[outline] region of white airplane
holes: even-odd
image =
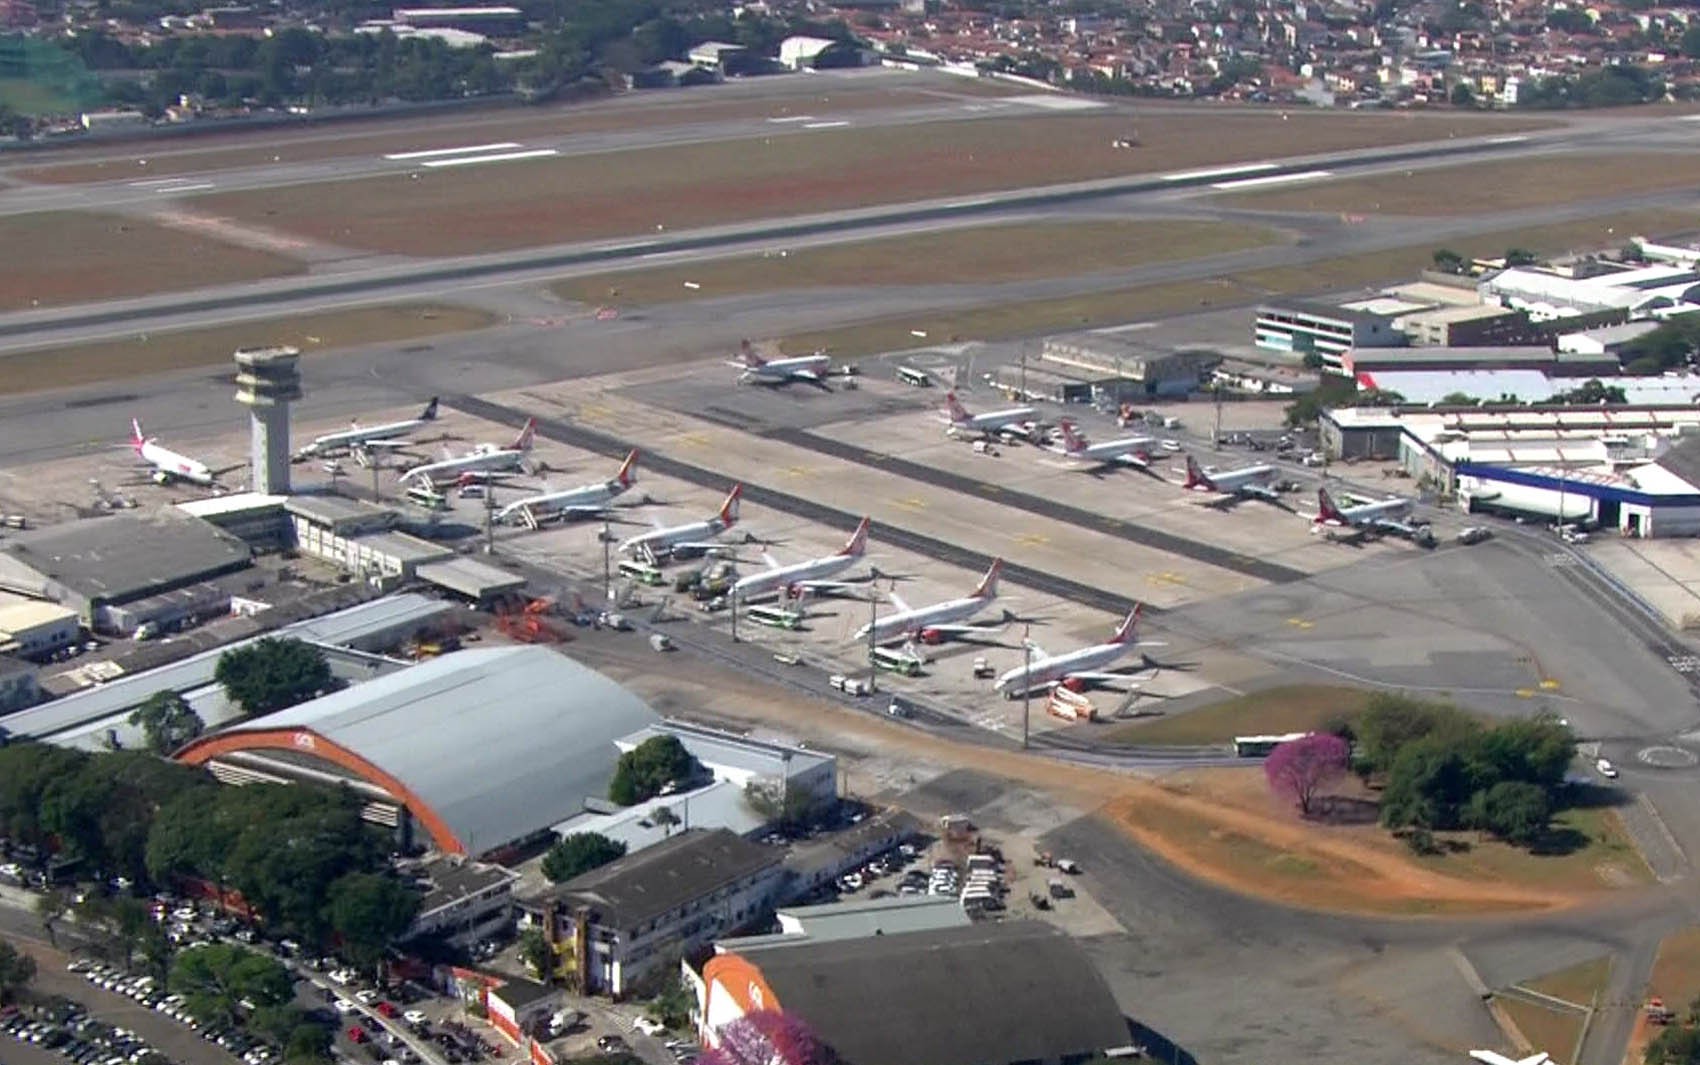
[[[737,357],[727,363],[744,371],[738,378],[740,385],[753,380],[767,384],[782,384],[798,381],[814,384],[822,384],[830,365],[830,356],[820,352],[805,356],[766,360],[757,355],[749,343],[745,340]]]
[[[489,444],[480,444],[467,454],[417,466],[402,473],[400,481],[403,485],[416,484],[436,485],[463,482],[467,475],[475,475],[472,479],[486,479],[478,476],[523,468],[527,454],[532,450],[536,426],[534,418],[528,418],[516,439],[507,448],[499,448]]]
[[[1159,442],[1154,437],[1131,437],[1091,444],[1077,435],[1073,421],[1064,417],[1059,423],[1062,444],[1050,449],[1070,459],[1104,466],[1120,463],[1136,466],[1142,469],[1148,468],[1152,459],[1151,448]]]
[[[1343,528],[1362,533],[1392,533],[1400,535],[1409,535],[1415,530],[1411,524],[1403,520],[1411,514],[1414,507],[1414,500],[1401,497],[1343,507],[1338,506],[1325,486],[1318,490],[1319,512],[1313,519],[1312,526],[1313,532]]]
[[[1035,409],[1027,405],[972,415],[963,405],[952,390],[945,395],[946,406],[944,412],[948,435],[970,434],[987,436],[998,435],[1025,437],[1029,435],[1035,421]]]
[[[714,517],[706,520],[670,527],[658,527],[651,531],[627,539],[619,544],[617,550],[622,554],[642,553],[646,551],[653,555],[663,555],[685,548],[710,548],[714,539],[738,523],[742,484],[735,485]]]
[[[156,440],[145,436],[137,418],[132,420],[132,436],[129,445],[135,454],[152,468],[151,479],[162,486],[178,481],[204,486],[212,486],[215,482],[215,472],[201,462],[161,446]]]
[[[1035,647],[1033,660],[1006,672],[997,679],[993,687],[1010,699],[1028,692],[1060,685],[1076,691],[1090,683],[1127,680],[1124,675],[1104,671],[1100,668],[1125,656],[1140,644],[1136,631],[1141,609],[1137,604],[1108,642],[1053,656]]]
[[[1229,471],[1205,472],[1189,453],[1186,458],[1186,478],[1181,487],[1191,490],[1216,493],[1225,497],[1255,498],[1273,502],[1279,500],[1279,494],[1269,483],[1278,472],[1272,465],[1253,465]]]
[[[297,460],[337,451],[374,447],[403,447],[403,442],[398,439],[421,428],[437,418],[438,399],[433,397],[417,418],[362,428],[356,421],[349,429],[317,437],[296,451]]]
[[[1470,1058],[1485,1065],[1548,1065],[1550,1058],[1549,1054],[1544,1052],[1537,1053],[1522,1059],[1514,1059],[1490,1050],[1482,1050],[1478,1049],[1469,1051]]]
[[[976,626],[959,624],[988,607],[997,598],[997,587],[1003,565],[1003,559],[996,559],[972,593],[968,596],[917,608],[908,606],[894,591],[889,596],[898,609],[895,613],[879,618],[858,630],[853,639],[868,640],[871,628],[873,641],[878,644],[918,638],[924,643],[938,643],[946,636],[975,630]]]
[[[609,503],[629,489],[636,481],[635,467],[640,453],[633,448],[613,478],[563,490],[542,492],[515,501],[500,508],[494,515],[495,522],[505,522],[516,515],[529,514],[532,522],[555,517],[578,518],[592,517],[605,512]]]
[[[746,600],[781,591],[796,593],[819,588],[840,586],[844,583],[828,580],[854,565],[865,553],[871,519],[864,517],[843,549],[831,555],[783,566],[767,557],[768,569],[739,579],[733,585],[731,595],[737,599]]]

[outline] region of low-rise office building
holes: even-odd
[[[422,891],[418,912],[403,939],[430,937],[466,948],[500,933],[512,924],[514,885],[518,879],[516,874],[499,866],[456,858],[441,857],[406,867],[402,871],[413,878]]]
[[[1310,300],[1288,300],[1259,307],[1254,321],[1253,340],[1257,347],[1267,350],[1305,355],[1314,353],[1322,359],[1324,368],[1338,372],[1343,369],[1342,357],[1350,349],[1398,347],[1407,343],[1407,336],[1395,327],[1393,316],[1361,310],[1353,310]]]
[[[18,598],[0,602],[0,654],[38,661],[48,658],[78,641],[81,631],[81,621],[76,611],[50,602]]]
[[[623,997],[661,975],[681,957],[707,946],[716,938],[742,930],[765,916],[774,904],[784,879],[780,850],[747,841],[726,830],[690,829],[519,902],[526,919],[540,926],[558,961],[558,973],[581,992]]]

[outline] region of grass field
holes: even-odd
[[[119,216],[78,212],[58,212],[0,217],[0,247],[9,251],[0,257],[0,311],[133,296],[302,273],[304,265],[284,256],[228,244],[172,228]]]
[[[392,342],[477,329],[494,323],[494,316],[481,311],[435,304],[405,304],[299,316],[80,345],[33,350],[0,357],[0,394],[12,394],[95,383],[210,366],[229,366],[232,351],[243,346],[294,345],[310,358],[316,351],[383,342]]]
[[[1555,1065],[1574,1065],[1574,1053],[1582,1034],[1584,1016],[1578,1013],[1553,1009],[1511,996],[1496,999],[1496,1005],[1508,1015],[1536,1051],[1546,1051]]]
[[[25,115],[45,115],[74,113],[81,110],[76,101],[63,96],[32,80],[20,78],[0,78],[0,104]]]
[[[1658,954],[1649,982],[1651,994],[1662,998],[1667,1007],[1681,1014],[1700,996],[1700,926],[1690,926],[1671,933],[1661,942]]]
[[[1563,890],[1590,890],[1648,884],[1655,880],[1614,811],[1601,808],[1579,808],[1558,812],[1552,820],[1553,838],[1564,842],[1550,853],[1533,852],[1489,839],[1472,832],[1435,833],[1438,841],[1463,846],[1468,849],[1420,859],[1429,867],[1455,877],[1486,882],[1506,881],[1547,886]]]
[[[478,253],[552,243],[638,235],[723,223],[1184,168],[1262,158],[1444,138],[1461,130],[1480,135],[1485,126],[1442,115],[1291,114],[1289,121],[1272,112],[1207,114],[1160,112],[1134,119],[1124,114],[1035,115],[829,131],[682,145],[414,174],[210,195],[194,200],[202,209],[340,245],[419,256]],[[1137,131],[1139,149],[1116,149],[1111,142]],[[1514,121],[1492,125],[1494,131],[1519,128]]]
[[[1700,154],[1681,154],[1672,152],[1606,156],[1553,156],[1414,170],[1311,184],[1261,192],[1233,194],[1216,198],[1227,206],[1258,210],[1438,216],[1484,214],[1584,201],[1608,195],[1615,197],[1683,189],[1700,182]]]
[[[1289,266],[1234,273],[1215,279],[1136,286],[1064,298],[1014,302],[861,322],[779,338],[782,349],[790,354],[826,349],[845,358],[956,340],[991,340],[1094,327],[1197,311],[1203,308],[1249,304],[1273,295],[1312,293],[1354,288],[1404,279],[1432,264],[1433,243],[1373,253],[1327,258]],[[1446,242],[1462,254],[1498,254],[1513,246],[1546,253],[1614,246],[1633,234],[1659,235],[1692,228],[1700,219],[1695,212],[1655,209],[1606,215],[1584,221],[1488,232]]]
[[[1531,990],[1584,1007],[1592,1007],[1596,999],[1603,991],[1612,969],[1612,962],[1610,956],[1602,956],[1559,971],[1548,974],[1523,985]]]
[[[923,241],[908,237],[827,246],[799,251],[572,279],[551,286],[556,295],[583,302],[631,306],[722,297],[745,293],[829,286],[906,285],[989,283],[1077,275],[1244,250],[1281,241],[1281,235],[1266,228],[1208,221],[1131,220],[1016,224],[948,230],[927,234]]]
[[[240,133],[149,147],[147,175],[169,176],[284,162],[294,163],[508,140],[676,126],[740,119],[810,114],[823,120],[867,110],[940,103],[938,93],[892,87],[823,93],[798,86],[798,92],[753,99],[718,99],[677,95],[654,96],[633,107],[632,101],[588,103],[545,109],[510,109],[441,116],[427,125],[411,119],[352,128],[347,126],[315,127],[263,133]],[[136,149],[117,155],[108,147],[75,153],[96,158],[19,169],[16,176],[42,183],[83,183],[134,177],[139,169]]]
[[[1355,716],[1363,710],[1370,693],[1366,690],[1325,685],[1292,685],[1232,698],[1222,702],[1171,716],[1121,725],[1101,736],[1105,742],[1147,745],[1206,745],[1230,742],[1235,735],[1278,734],[1317,729],[1332,719]]]

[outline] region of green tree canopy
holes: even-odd
[[[647,740],[619,757],[609,789],[610,800],[624,806],[634,805],[654,797],[670,784],[680,784],[690,781],[702,773],[701,767],[676,736],[660,735]]]
[[[1467,820],[1475,827],[1485,830],[1509,842],[1527,846],[1538,842],[1547,830],[1551,813],[1551,805],[1548,792],[1537,785],[1521,781],[1507,780],[1475,793],[1472,797]]]
[[[205,726],[198,715],[177,692],[164,689],[150,696],[129,716],[129,723],[142,729],[150,750],[161,756],[168,755],[201,734]]]
[[[246,999],[258,1009],[282,1007],[293,1000],[293,982],[286,968],[279,961],[235,944],[213,943],[180,951],[172,965],[168,982],[173,992],[185,995],[187,1011],[205,1024],[235,1025],[239,1018],[238,1003]]]
[[[405,933],[417,914],[420,898],[416,889],[388,874],[356,872],[344,875],[331,884],[329,894],[329,922],[351,960],[370,969],[383,959],[385,950]]]
[[[628,853],[626,844],[595,832],[570,833],[551,847],[544,857],[541,866],[544,875],[553,883],[563,882],[613,861]]]
[[[20,951],[8,940],[0,938],[0,1005],[9,1004],[33,981],[36,973],[36,965],[33,957]]]
[[[333,688],[336,683],[323,652],[297,639],[268,637],[226,652],[220,656],[214,677],[223,687],[229,697],[251,715],[268,713],[294,705]]]

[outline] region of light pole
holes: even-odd
[[[875,624],[877,620],[877,586],[876,593],[869,596],[870,616],[868,635],[869,694],[876,690],[877,661],[875,656],[876,644]]]
[[[604,595],[605,601],[612,601],[611,576],[611,555],[612,535],[609,521],[603,520],[599,535],[603,550],[603,573]]]
[[[1031,673],[1033,646],[1029,637],[1024,634],[1023,642],[1024,660],[1023,687],[1023,711],[1022,750],[1029,748],[1030,727]]]
[[[494,552],[493,532],[494,528],[495,498],[495,483],[492,479],[484,482],[485,538],[485,553],[492,556]]]
[[[731,625],[730,636],[733,643],[738,642],[738,607],[739,597],[735,589],[728,589],[728,601],[731,614]]]

